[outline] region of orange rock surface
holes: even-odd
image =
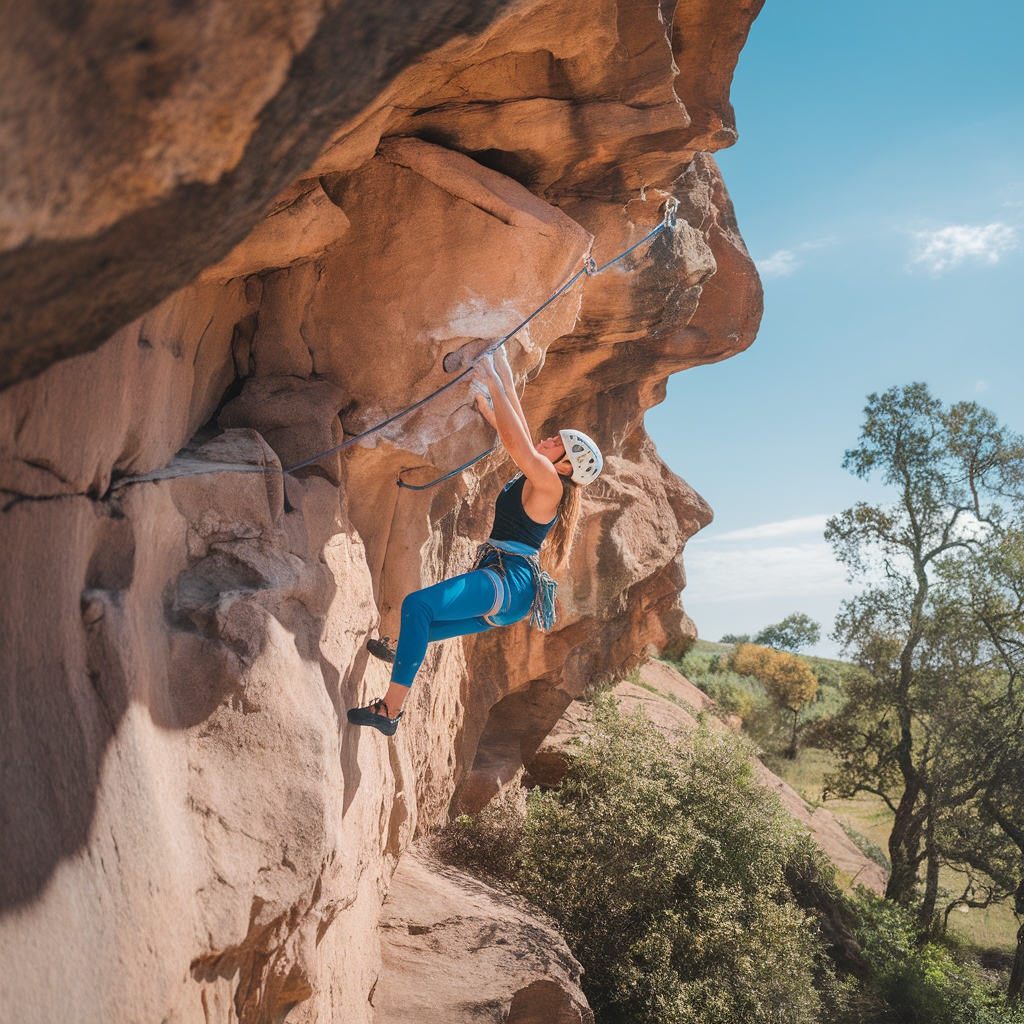
[[[404,855],[394,876],[381,913],[382,973],[371,998],[377,1024],[449,1024],[453,1021],[494,1021],[503,1024],[593,1024],[593,1017],[580,987],[581,968],[553,926],[526,913],[516,900],[462,871],[437,862],[427,852],[414,849]]]
[[[0,962],[0,1019],[34,1021],[370,1021],[381,964],[378,913],[403,850],[455,809],[477,807],[511,779],[590,680],[624,670],[695,633],[681,606],[684,542],[712,518],[707,504],[661,462],[642,424],[672,372],[733,355],[752,342],[761,313],[760,286],[711,151],[736,139],[728,83],[758,2],[514,0],[269,4],[222,0],[149,4],[135,13],[106,0],[83,7],[46,5],[0,15],[5,66],[0,197],[0,566],[0,759]],[[522,625],[431,649],[395,740],[349,728],[344,709],[383,692],[388,672],[364,651],[373,629],[394,635],[404,594],[468,567],[511,466],[499,451],[430,491],[406,490],[463,464],[495,441],[462,383],[382,432],[286,477],[280,472],[397,413],[452,378],[443,360],[473,340],[507,333],[592,257],[602,264],[660,223],[669,196],[680,201],[677,225],[603,275],[584,279],[510,342],[510,358],[538,435],[570,423],[592,434],[606,450],[606,473],[589,489],[556,629],[545,635]],[[531,983],[513,996],[526,1020],[543,993]]]

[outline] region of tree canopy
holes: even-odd
[[[753,644],[742,644],[735,649],[729,663],[731,668],[737,673],[753,676],[761,682],[775,705],[791,714],[792,722],[790,745],[786,755],[792,759],[796,757],[799,712],[816,697],[818,689],[818,679],[807,662],[793,654]]]
[[[839,767],[828,783],[836,794],[875,793],[888,803],[895,816],[889,847],[892,870],[887,895],[908,905],[918,892],[920,868],[925,868],[922,920],[930,925],[937,901],[939,865],[957,858],[969,867],[967,851],[953,852],[957,824],[975,816],[989,825],[976,831],[976,849],[990,829],[1000,828],[994,809],[1019,751],[1021,619],[1024,558],[1018,548],[1024,502],[1024,440],[999,424],[994,415],[971,401],[945,406],[920,383],[869,396],[859,444],[846,453],[843,465],[863,479],[876,474],[895,491],[892,503],[859,503],[827,522],[826,538],[853,578],[865,584],[859,596],[843,604],[833,635],[863,671],[848,686],[846,707],[823,728],[828,744],[839,753]]]
[[[753,639],[753,643],[778,650],[782,650],[794,653],[818,643],[821,636],[821,625],[805,614],[796,612],[787,616],[778,623],[764,627]]]

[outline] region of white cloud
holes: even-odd
[[[918,243],[911,260],[911,264],[922,264],[934,275],[962,264],[966,259],[973,259],[992,264],[998,263],[1001,255],[1017,247],[1017,234],[1013,228],[1003,223],[995,223],[984,226],[953,225],[935,231],[914,233]]]
[[[856,593],[822,535],[829,514],[817,514],[730,531],[717,536],[700,533],[688,542],[684,556],[688,584],[682,595],[684,604],[704,635],[716,638],[726,632],[753,632],[797,609],[821,618],[827,632],[840,601]],[[827,642],[816,650],[829,656],[835,655],[834,644]]]
[[[687,593],[699,592],[703,601],[710,603],[744,601],[760,598],[832,593],[846,589],[845,574],[822,537],[828,514],[819,514],[730,531],[719,536],[700,534],[688,543],[685,556],[688,580]]]
[[[988,390],[989,385],[987,381],[982,380],[978,380],[975,385],[974,388],[977,393],[982,393]]]
[[[727,532],[716,536],[700,536],[705,543],[723,541],[745,540],[789,536],[812,532],[820,534],[824,531],[826,522],[830,517],[827,513],[760,525]]]
[[[823,540],[804,543],[757,548],[716,549],[708,545],[699,548],[691,542],[684,556],[689,583],[683,597],[696,596],[706,603],[734,602],[755,599],[787,597],[798,603],[801,597],[825,593],[836,594],[849,592],[844,570]]]
[[[797,258],[797,253],[826,247],[834,244],[837,240],[833,235],[819,239],[802,243],[792,249],[781,249],[756,264],[761,277],[788,276],[801,266],[801,261]]]
[[[777,251],[756,265],[761,277],[786,276],[792,274],[799,264],[792,250],[783,249]]]

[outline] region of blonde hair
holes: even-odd
[[[545,540],[541,553],[541,561],[543,569],[552,574],[560,573],[564,568],[568,559],[576,526],[580,515],[582,501],[581,488],[570,476],[561,476],[563,493],[557,512],[557,520]]]

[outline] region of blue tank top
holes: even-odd
[[[527,478],[521,474],[503,488],[496,501],[494,521],[490,535],[492,539],[502,541],[511,541],[525,544],[537,551],[557,519],[557,514],[548,524],[540,524],[530,518],[523,507],[522,492]]]

